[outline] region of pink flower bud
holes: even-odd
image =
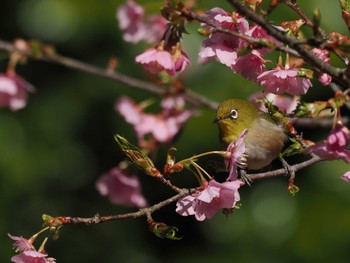
[[[12,111],[18,110],[25,107],[27,102],[27,93],[32,92],[36,89],[32,85],[19,76],[13,73],[4,75],[0,73],[0,106],[5,106],[9,107]]]

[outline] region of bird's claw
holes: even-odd
[[[252,181],[247,174],[246,170],[242,169],[240,171],[239,169],[239,174],[241,179],[248,185],[251,186],[251,183]]]

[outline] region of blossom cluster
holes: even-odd
[[[204,13],[203,18],[211,24],[202,23],[202,27],[210,33],[203,41],[199,53],[199,63],[206,63],[214,59],[230,68],[235,72],[265,88],[265,93],[281,94],[286,93],[297,96],[305,94],[312,85],[311,81],[305,77],[305,70],[295,65],[290,65],[288,59],[285,65],[278,63],[276,67],[272,69],[266,69],[266,65],[269,61],[264,58],[266,54],[274,50],[274,48],[282,45],[282,43],[269,35],[263,28],[257,25],[250,26],[247,20],[236,13],[232,14],[220,8],[216,7]],[[181,48],[179,40],[169,45],[167,34],[168,30],[166,30],[163,38],[156,47],[147,50],[136,57],[136,62],[142,64],[146,70],[154,74],[166,71],[170,76],[177,72],[182,72],[190,63],[188,56]],[[144,10],[133,1],[128,1],[126,5],[121,7],[118,11],[118,15],[119,23],[124,33],[124,38],[128,38],[139,39],[139,30],[129,30],[125,31],[125,24],[133,24],[133,27],[142,28],[142,26],[138,26],[139,17],[143,16]],[[330,64],[329,51],[315,48],[309,51],[326,63]],[[324,85],[328,85],[332,79],[327,73],[320,73],[318,77],[319,81]],[[250,40],[255,41],[262,41],[270,47],[252,48]],[[242,36],[227,33],[216,29],[215,26],[220,28],[227,29]],[[135,23],[130,23],[130,18],[125,18],[128,13],[134,14]],[[285,32],[286,30],[281,27],[275,27],[279,30]],[[150,36],[154,31],[149,31]]]
[[[273,48],[257,48],[251,49],[248,41],[240,37],[216,30],[214,27],[203,24],[203,26],[212,32],[203,42],[199,54],[200,62],[206,63],[214,59],[230,68],[236,73],[240,74],[247,79],[256,82],[261,86],[265,86],[265,93],[279,94],[286,93],[293,95],[304,95],[312,85],[310,80],[300,76],[302,69],[288,63],[284,66],[279,63],[274,69],[266,70],[266,64],[268,61],[264,59],[265,55],[273,50]],[[213,8],[205,13],[204,17],[213,24],[222,28],[229,29],[233,32],[257,40],[263,40],[272,47],[276,47],[282,45],[278,40],[268,35],[266,31],[261,27],[257,25],[250,26],[246,19],[237,14],[233,15],[220,8]],[[315,48],[312,52],[328,64],[330,62],[328,51]],[[324,85],[328,85],[331,80],[330,75],[321,75],[320,80]],[[279,30],[284,31],[282,27],[278,27]]]
[[[142,64],[145,69],[153,74],[159,73],[163,71],[167,72],[169,75],[173,75],[177,72],[182,72],[187,66],[191,64],[187,54],[182,49],[180,44],[181,32],[177,28],[167,24],[166,20],[161,15],[152,15],[145,18],[144,9],[133,0],[128,0],[126,4],[121,6],[117,11],[117,18],[119,22],[119,26],[123,33],[124,40],[128,42],[136,43],[142,40],[151,43],[158,41],[159,43],[153,48],[148,49],[135,58],[135,62]]]

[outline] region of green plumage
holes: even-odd
[[[287,137],[282,126],[274,122],[274,121],[269,114],[263,112],[253,104],[247,101],[238,99],[229,99],[220,104],[217,111],[217,117],[215,121],[219,127],[219,137],[222,144],[226,147],[230,142],[235,141],[245,128],[249,130],[244,140],[246,146],[246,153],[248,157],[248,169],[260,169],[271,163],[271,161],[277,157],[282,150]]]

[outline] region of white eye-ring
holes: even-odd
[[[238,113],[236,109],[232,109],[230,112],[230,116],[228,117],[233,120],[234,120],[238,118]]]

